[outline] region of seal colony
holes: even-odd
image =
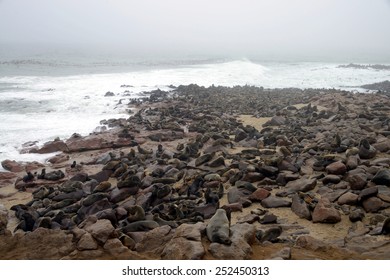
[[[136,112],[127,119],[103,121],[113,129],[82,137],[76,134],[66,141],[57,139],[41,148],[32,147],[31,152],[63,151],[46,166],[3,161],[4,169],[16,170],[14,177],[1,173],[3,190],[10,185],[21,192],[31,193],[30,201],[1,208],[0,228],[3,258],[26,258],[25,254],[15,252],[15,248],[3,245],[13,240],[23,244],[37,236],[44,240],[58,234],[62,236],[61,250],[50,251],[48,246],[42,256],[28,252],[28,258],[78,259],[117,258],[187,259],[320,258],[390,258],[390,159],[389,155],[390,147],[390,101],[386,94],[358,94],[335,90],[266,89],[257,87],[204,87],[191,85],[180,86],[169,92],[159,90],[148,93],[148,98],[129,100],[129,104]],[[1,201],[11,199],[15,193],[2,193],[0,188]]]

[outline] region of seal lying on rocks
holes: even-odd
[[[232,242],[229,237],[230,232],[229,225],[229,221],[227,217],[226,212],[224,209],[218,209],[214,215],[210,220],[206,228],[207,235],[208,239],[212,242],[215,242],[227,245],[230,245]]]

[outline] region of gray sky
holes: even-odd
[[[241,56],[312,57],[360,58],[390,59],[390,0],[227,0],[0,0],[0,44],[9,43],[26,46],[35,45],[80,48],[95,50],[127,51],[157,53],[172,52],[187,54],[216,54]]]

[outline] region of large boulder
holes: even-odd
[[[246,223],[241,224],[236,224],[231,227],[231,245],[227,245],[214,242],[209,245],[209,251],[215,259],[219,259],[226,260],[230,259],[233,260],[237,260],[250,259],[252,252],[251,246],[255,239],[256,229],[254,225]]]
[[[177,228],[173,237],[166,245],[161,255],[161,259],[179,259],[183,260],[196,259],[202,259],[205,254],[205,250],[202,244],[201,239],[201,232],[205,231],[206,225],[200,222],[196,224],[182,224]]]
[[[6,170],[10,171],[11,172],[20,172],[24,170],[24,169],[23,165],[13,160],[5,160],[1,162],[2,167]]]
[[[318,203],[315,208],[312,214],[312,219],[315,224],[317,222],[322,223],[336,223],[341,221],[341,217],[339,211],[334,208],[331,204],[329,200],[325,198],[322,198]]]
[[[110,236],[114,233],[115,229],[112,225],[110,221],[106,219],[100,219],[102,220],[97,220],[94,224],[90,225],[87,225],[84,229],[88,232],[99,242],[103,244],[107,241]]]

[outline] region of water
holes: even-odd
[[[19,161],[45,160],[52,155],[19,154],[23,143],[35,140],[40,145],[57,137],[65,139],[75,132],[86,135],[94,130],[102,119],[128,117],[127,113],[129,98],[144,96],[144,92],[156,89],[169,90],[169,85],[179,86],[194,83],[205,86],[216,85],[230,86],[239,85],[252,85],[273,88],[295,87],[300,88],[335,88],[361,90],[357,86],[390,79],[390,70],[383,70],[338,68],[339,63],[296,63],[254,62],[247,59],[235,60],[185,60],[115,61],[104,61],[94,62],[88,61],[66,62],[59,60],[29,59],[0,60],[0,160],[11,159]],[[114,93],[114,97],[104,97],[107,90]]]

